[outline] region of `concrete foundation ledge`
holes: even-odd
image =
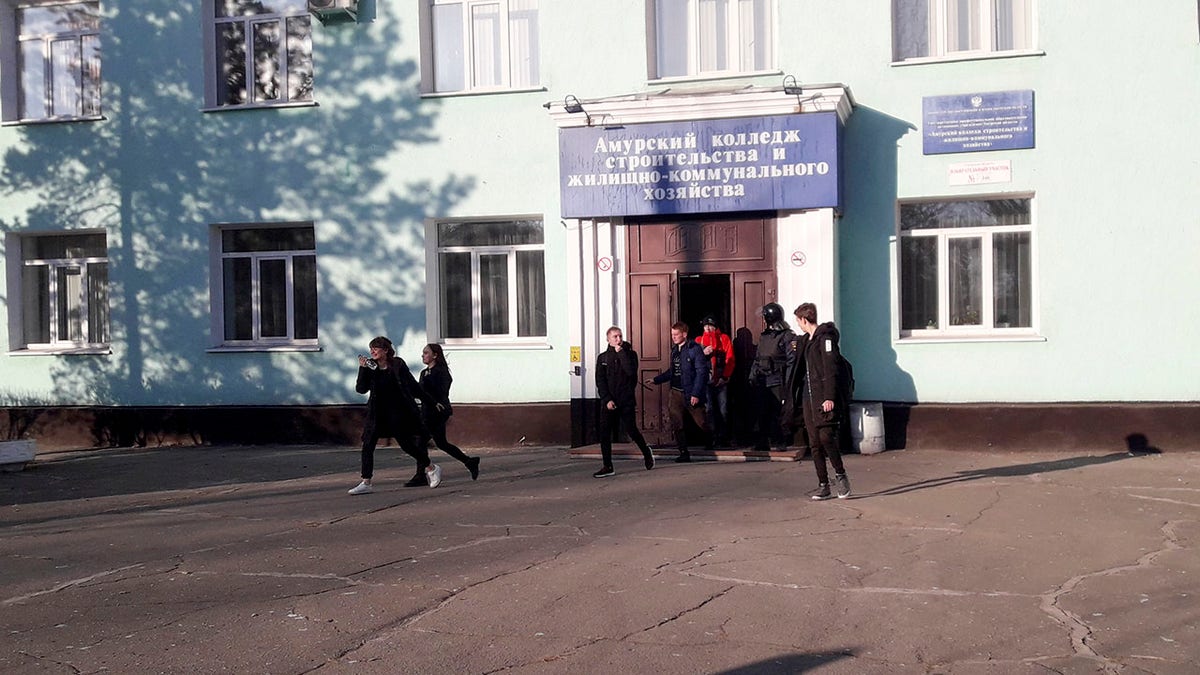
[[[790,462],[799,461],[804,455],[803,449],[782,451],[758,451],[750,449],[723,449],[715,450],[691,449],[689,453],[693,461],[711,461],[734,462],[759,461],[781,461]],[[624,459],[642,459],[641,451],[635,445],[614,443],[612,455],[615,460]],[[569,455],[573,458],[602,459],[599,443],[570,449]],[[678,451],[673,448],[651,448],[656,461],[670,460],[677,456]]]
[[[32,461],[36,454],[36,445],[34,440],[13,440],[9,441],[0,441],[0,471],[10,472],[23,470],[28,462]]]

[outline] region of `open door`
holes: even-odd
[[[643,382],[667,369],[670,364],[670,328],[675,316],[674,302],[677,280],[676,273],[630,274],[630,325],[627,334],[639,356],[639,379]],[[638,425],[649,443],[655,445],[669,445],[672,440],[666,413],[667,386],[639,386],[638,407]]]

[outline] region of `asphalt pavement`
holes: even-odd
[[[0,669],[4,673],[855,673],[1200,673],[1200,452],[1132,456],[1120,448],[1054,454],[912,450],[846,458],[852,497],[813,503],[805,494],[816,485],[811,462],[661,462],[650,472],[637,460],[618,461],[613,478],[592,479],[599,461],[571,457],[563,447],[467,450],[482,457],[480,478],[472,482],[465,467],[434,451],[445,480],[437,489],[402,487],[414,465],[395,448],[377,451],[375,493],[347,496],[357,482],[358,450],[332,447],[204,447],[42,453],[24,472],[0,474]]]

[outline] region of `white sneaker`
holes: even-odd
[[[430,488],[436,488],[440,484],[442,471],[439,465],[434,464],[426,471],[428,482]]]
[[[373,488],[371,484],[367,483],[366,481],[362,481],[356,486],[348,491],[348,494],[355,495],[367,494],[373,492]]]

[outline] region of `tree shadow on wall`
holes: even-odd
[[[135,0],[105,7],[103,30],[103,121],[20,126],[3,158],[0,193],[9,204],[33,203],[26,211],[6,207],[0,226],[6,232],[42,232],[102,228],[107,232],[111,354],[32,357],[51,359],[52,390],[34,402],[0,384],[9,405],[115,405],[176,406],[325,403],[352,389],[356,354],[374,334],[389,334],[396,340],[425,330],[424,216],[448,211],[474,188],[474,178],[451,175],[438,181],[407,178],[421,175],[396,161],[405,149],[433,142],[438,103],[419,98],[419,64],[398,54],[402,36],[397,20],[365,21],[325,26],[312,20],[316,106],[204,113],[204,69],[209,67],[202,45],[203,3],[162,3],[155,0]],[[217,223],[313,223],[316,231],[320,352],[208,352],[223,339],[211,331],[210,228]]]

